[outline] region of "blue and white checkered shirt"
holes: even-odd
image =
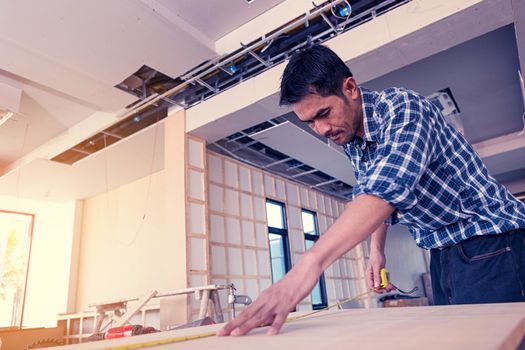
[[[419,246],[428,249],[449,246],[476,235],[495,234],[519,228],[525,228],[525,205],[513,197],[506,188],[489,175],[486,168],[472,147],[459,132],[447,124],[437,107],[421,96],[410,90],[399,88],[390,88],[378,93],[360,87],[363,104],[364,122],[364,140],[356,137],[343,147],[353,164],[357,180],[353,193],[354,197],[364,193],[377,196],[397,208],[386,223],[392,225],[398,223],[408,226],[413,237]]]

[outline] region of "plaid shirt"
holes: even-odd
[[[357,180],[353,193],[354,197],[364,193],[378,196],[396,208],[386,223],[392,225],[398,223],[408,226],[413,237],[419,246],[428,249],[450,246],[475,235],[496,234],[519,228],[525,228],[525,205],[514,198],[507,189],[490,176],[486,168],[472,147],[459,132],[447,124],[437,107],[421,96],[407,89],[390,88],[378,93],[360,87],[363,105],[364,123],[364,140],[356,137],[343,147],[353,164]]]

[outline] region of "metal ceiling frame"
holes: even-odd
[[[177,78],[173,79],[146,66],[142,67],[116,87],[137,96],[139,100],[127,107],[127,111],[120,115],[120,121],[56,156],[51,160],[72,164],[114,143],[118,142],[152,123],[156,123],[166,117],[169,107],[175,105],[188,108],[269,69],[287,59],[292,53],[313,43],[321,43],[412,0],[329,0],[319,5],[313,4],[314,8],[286,24],[246,45],[242,43],[240,49],[232,53],[201,64]],[[333,10],[342,4],[351,5],[352,11],[347,17],[337,16]],[[128,126],[125,132],[117,138],[113,137],[115,125],[121,127],[123,123]],[[147,124],[143,120],[143,116],[150,114],[157,114]],[[158,111],[164,111],[158,115]]]
[[[334,7],[346,4],[346,0],[331,0],[318,5],[312,2],[314,8],[290,22],[248,44],[240,43],[241,48],[234,52],[205,62],[165,84],[173,86],[165,89],[163,93],[159,94],[149,87],[145,80],[141,92],[127,90],[122,84],[115,86],[142,99],[150,99],[145,103],[130,106],[129,114],[133,114],[153,104],[166,103],[183,107],[189,108],[245,80],[261,73],[284,61],[294,52],[313,43],[320,43],[349,30],[365,22],[408,2],[412,0],[366,0],[348,1],[352,7],[352,14],[344,19],[334,14]],[[146,75],[151,79],[155,74]],[[143,67],[139,71],[144,75]],[[150,69],[155,73],[163,74]]]

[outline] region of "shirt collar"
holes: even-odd
[[[379,126],[377,122],[374,118],[374,113],[377,97],[378,99],[379,94],[378,92],[369,90],[363,87],[359,87],[361,95],[362,102],[364,135],[362,139],[358,137],[354,137],[353,139],[349,141],[347,145],[352,146],[362,146],[362,148],[366,147],[367,142],[379,142],[379,132],[378,128]]]

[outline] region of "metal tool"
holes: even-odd
[[[398,291],[403,294],[411,294],[418,290],[418,287],[416,286],[412,289],[409,291],[404,291],[399,288],[389,281],[389,273],[387,269],[383,267],[380,271],[380,275],[381,279],[380,288],[383,289],[387,287],[390,284]]]
[[[252,303],[252,299],[247,295],[236,295],[235,293],[236,289],[233,283],[232,283],[228,285],[229,287],[228,304],[231,304],[232,310],[232,319],[236,317],[235,306],[235,304],[248,305]]]

